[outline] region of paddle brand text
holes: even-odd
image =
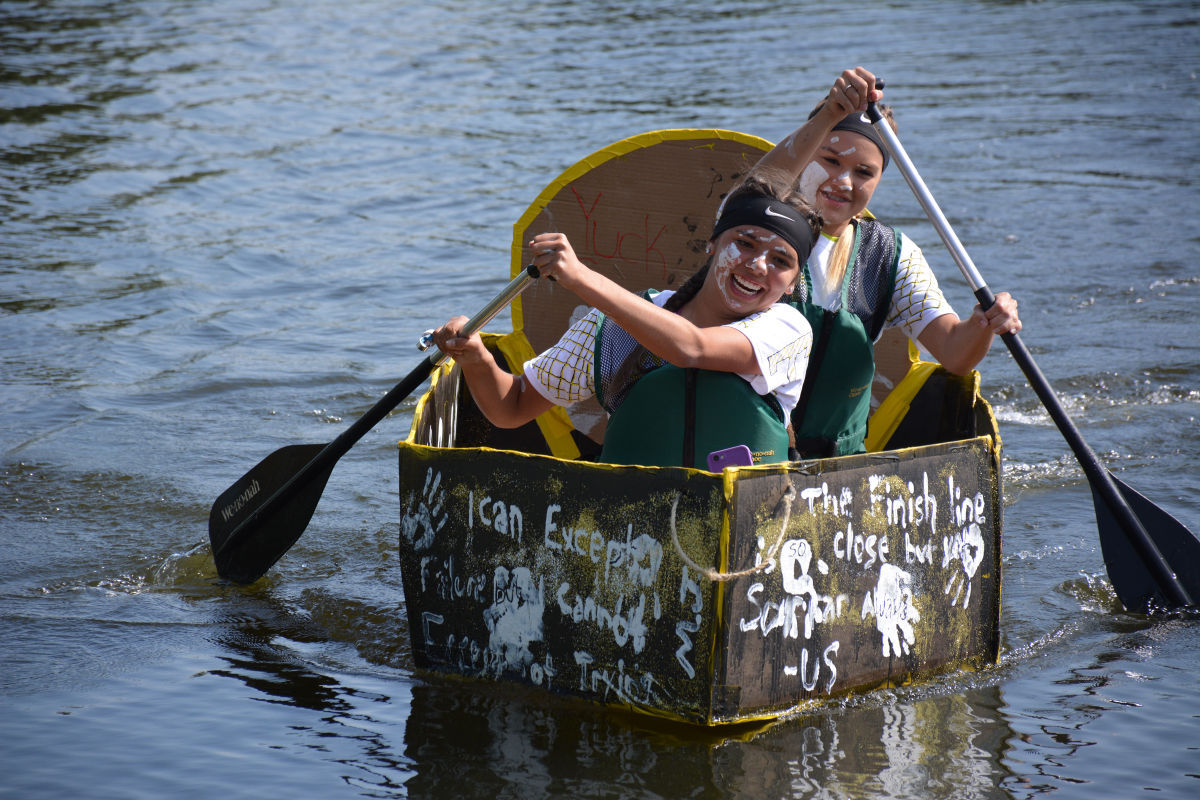
[[[221,509],[222,521],[227,522],[239,512],[251,500],[260,493],[260,485],[257,479],[254,479],[232,502]]]

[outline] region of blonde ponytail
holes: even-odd
[[[852,221],[838,238],[830,254],[826,269],[826,297],[840,296],[841,288],[850,257],[856,232],[856,227]]]

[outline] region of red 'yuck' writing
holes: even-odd
[[[667,260],[663,253],[657,249],[657,243],[668,227],[662,224],[652,233],[649,213],[642,217],[642,232],[637,233],[610,226],[604,226],[596,216],[597,209],[601,207],[602,192],[597,194],[589,206],[574,187],[570,187],[583,214],[585,235],[582,247],[576,247],[576,252],[585,263],[595,267],[598,261],[609,261],[618,260],[642,265],[648,276],[652,270],[660,273],[657,277],[665,280],[667,276]]]

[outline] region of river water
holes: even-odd
[[[286,444],[332,440],[418,362],[414,339],[431,324],[478,308],[506,283],[512,225],[544,186],[577,160],[615,140],[656,128],[721,126],[776,140],[789,133],[843,67],[863,63],[887,78],[903,142],[991,286],[1020,297],[1025,340],[1088,441],[1112,470],[1190,527],[1200,531],[1200,355],[1194,309],[1200,300],[1200,80],[1200,15],[1192,2],[738,2],[717,3],[343,0],[0,0],[0,797],[820,797],[824,798],[1193,797],[1200,793],[1200,622],[1185,616],[1150,618],[1123,613],[1107,580],[1087,483],[1037,399],[999,343],[981,368],[1004,435],[1005,534],[1001,660],[994,668],[858,698],[738,736],[688,732],[514,692],[478,689],[413,672],[398,568],[395,445],[411,422],[412,397],[340,460],[309,530],[267,577],[247,588],[217,580],[205,526],[211,501],[263,455]],[[971,295],[899,176],[890,170],[871,208],[921,241],[955,306],[969,310]]]

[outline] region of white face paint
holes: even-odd
[[[734,265],[738,259],[739,252],[736,243],[731,242],[718,253],[714,265],[716,284],[727,303],[732,307],[737,307],[743,305],[743,301],[733,296],[729,290],[728,285],[731,278],[730,274]]]
[[[852,146],[848,149],[839,152],[839,155],[844,157],[853,154],[857,148]]]
[[[767,287],[767,277],[770,273],[768,262],[769,251],[773,249],[783,253],[788,252],[780,245],[774,244],[782,241],[778,235],[771,233],[753,236],[756,240],[766,245],[765,249],[754,258],[747,260],[747,256],[739,248],[736,241],[732,241],[716,255],[713,265],[714,275],[718,289],[729,307],[735,309],[748,309],[759,303],[762,293],[754,297],[748,297],[735,293],[731,288],[736,279],[733,273],[734,267],[744,263],[747,273],[759,273],[763,291],[770,291]]]
[[[799,187],[802,195],[810,204],[815,202],[817,190],[830,176],[823,166],[816,161],[812,161],[806,167],[800,177]]]
[[[832,180],[835,186],[843,187],[848,189],[852,187],[852,184],[849,170],[842,173]]]

